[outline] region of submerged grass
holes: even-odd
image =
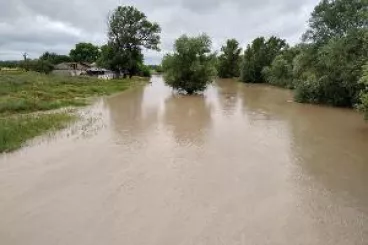
[[[90,102],[90,98],[104,95],[108,95],[125,90],[136,83],[146,81],[141,78],[114,80],[108,81],[85,77],[65,77],[49,75],[45,75],[33,72],[9,72],[0,71],[0,153],[15,150],[21,147],[26,141],[51,130],[57,130],[66,126],[69,122],[73,120],[76,116],[65,113],[51,113],[45,114],[33,112],[39,112],[53,110],[58,108],[84,106]]]
[[[76,116],[71,114],[65,113],[57,113],[53,114],[24,115],[15,116],[17,117],[0,118],[0,152],[7,152],[15,150],[21,147],[27,141],[41,134],[61,129],[67,125],[71,122],[76,119]]]
[[[74,77],[66,77],[46,75],[30,72],[11,73],[7,72],[0,72],[0,114],[28,113],[31,112],[51,110],[71,106],[83,106],[88,104],[88,98],[96,96],[107,95],[125,90],[130,87],[135,80],[113,80],[105,81],[92,78]]]

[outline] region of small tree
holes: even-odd
[[[197,37],[189,37],[185,35],[176,40],[174,47],[174,53],[165,56],[163,62],[163,67],[165,74],[166,83],[170,86],[180,91],[184,91],[189,94],[192,94],[196,92],[204,91],[209,83],[211,83],[212,76],[216,74],[213,60],[214,56],[211,53],[211,39],[206,35],[204,34]]]
[[[223,46],[221,49],[222,54],[219,56],[218,65],[218,73],[219,77],[224,78],[228,78],[239,77],[240,73],[240,66],[241,58],[240,56],[241,52],[241,48],[239,48],[239,44],[237,40],[233,39],[229,39],[231,40],[227,40],[226,46]]]
[[[94,45],[91,43],[78,43],[77,45],[76,43],[75,49],[72,49],[69,54],[72,60],[76,62],[87,62],[91,63],[96,62],[99,57],[100,53],[99,47]]]

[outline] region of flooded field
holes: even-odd
[[[31,145],[17,152],[0,156],[0,244],[9,245],[76,244],[81,245],[144,245],[255,244],[326,245],[368,245],[368,124],[363,121],[362,116],[351,110],[296,104],[290,91],[259,85],[246,85],[229,80],[219,80],[201,96],[186,97],[175,94],[165,86],[160,76],[154,76],[151,84],[111,97],[102,99],[83,113],[88,117],[87,123],[66,130],[54,136],[38,139]]]

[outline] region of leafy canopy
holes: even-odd
[[[78,62],[86,62],[91,63],[96,62],[99,57],[100,53],[99,47],[94,45],[90,43],[79,43],[77,44],[76,44],[75,48],[71,50],[69,55],[73,61]]]
[[[367,0],[322,0],[315,8],[309,21],[309,28],[303,36],[303,41],[311,41],[317,43],[327,43],[330,38],[340,38],[346,36],[349,31],[366,28],[368,27],[368,4]]]
[[[218,73],[219,77],[224,78],[228,78],[239,77],[240,73],[241,54],[242,50],[239,46],[238,40],[232,39],[227,40],[227,41],[225,46],[222,46],[221,51],[222,52],[218,59]]]
[[[99,61],[108,65],[110,69],[121,72],[126,72],[132,75],[137,71],[137,67],[143,62],[143,56],[141,52],[143,48],[155,50],[159,50],[160,36],[161,29],[158,24],[148,21],[146,15],[134,7],[130,6],[118,6],[108,18],[109,29],[108,32],[108,47],[104,47],[102,50],[102,59]]]
[[[209,83],[211,83],[212,76],[216,73],[214,65],[214,56],[211,52],[211,47],[212,43],[210,39],[207,35],[204,34],[197,37],[189,37],[185,35],[176,40],[174,47],[174,53],[166,55],[163,60],[163,68],[165,72],[165,80],[168,85],[180,91],[184,91],[189,94],[192,94],[196,92],[204,91]]]
[[[254,83],[260,83],[265,82],[262,71],[266,66],[270,66],[273,61],[277,55],[281,53],[288,46],[285,40],[272,36],[267,40],[263,37],[256,38],[251,45],[248,45],[244,53],[244,57],[243,62],[241,69],[241,79],[243,82]]]
[[[71,60],[71,58],[69,56],[65,55],[60,55],[56,53],[52,52],[45,52],[39,57],[39,61],[40,60],[46,61],[53,65],[56,65],[65,62],[70,62]]]
[[[364,67],[363,65],[363,74],[360,80],[361,85],[363,86],[360,97],[360,104],[358,107],[364,114],[366,119],[368,120],[368,61],[367,63]]]

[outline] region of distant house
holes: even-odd
[[[91,68],[91,65],[87,64],[88,63],[70,62],[64,62],[54,66],[53,74],[65,76],[79,76],[83,74],[86,74],[86,71]]]
[[[86,75],[96,77],[100,79],[109,80],[114,79],[115,77],[115,73],[109,70],[103,68],[93,67],[86,70]]]

